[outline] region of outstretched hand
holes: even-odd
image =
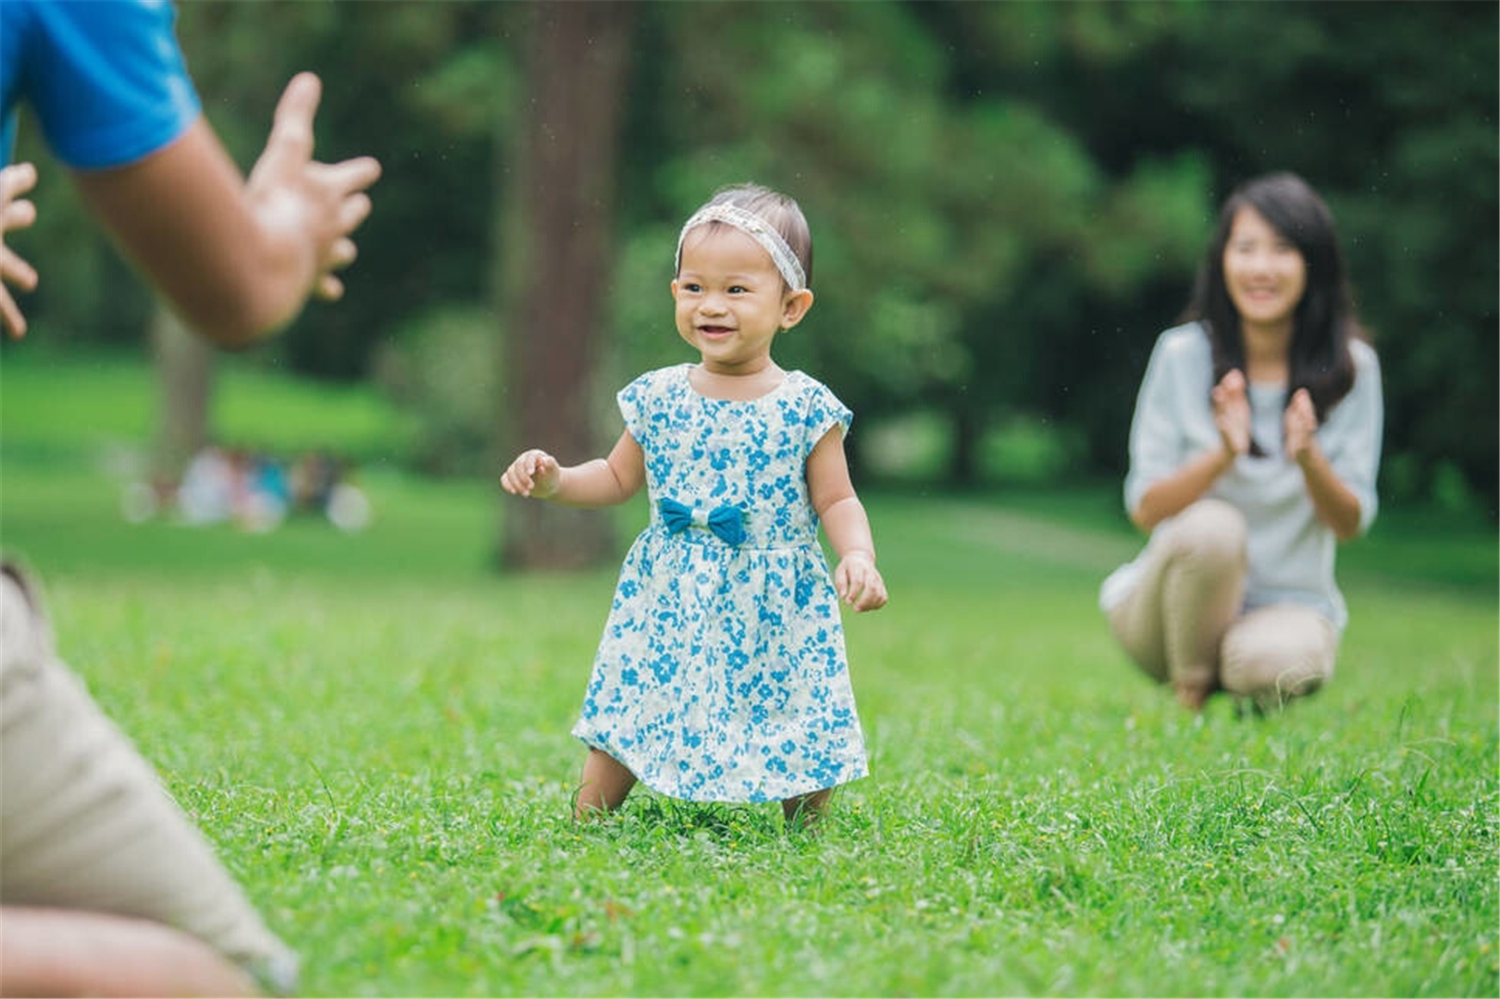
[[[1211,397],[1214,419],[1226,452],[1233,457],[1239,457],[1249,453],[1251,436],[1251,412],[1243,373],[1237,369],[1231,369],[1212,390]]]
[[[552,455],[537,449],[530,449],[518,456],[502,474],[501,485],[507,492],[517,495],[541,499],[549,498],[559,490],[561,475],[560,465]]]
[[[879,609],[885,605],[888,598],[883,578],[869,554],[863,551],[849,551],[839,562],[834,573],[835,589],[841,599],[857,612]]]
[[[34,268],[5,244],[5,234],[9,231],[28,227],[36,221],[36,209],[31,201],[18,197],[32,190],[37,180],[36,168],[30,163],[19,163],[0,168],[0,323],[10,337],[18,339],[25,334],[27,327],[24,315],[12,297],[8,284],[29,292],[37,286],[38,276]]]
[[[371,200],[364,192],[380,177],[381,167],[373,157],[365,156],[329,165],[312,160],[314,145],[313,121],[321,98],[321,80],[314,74],[304,71],[291,80],[279,100],[267,144],[247,179],[247,192],[259,224],[275,246],[293,257],[289,265],[297,267],[311,293],[330,302],[341,297],[345,288],[334,272],[352,263],[358,253],[351,235],[371,212]]]

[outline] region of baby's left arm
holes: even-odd
[[[837,426],[830,429],[814,448],[807,461],[806,472],[810,498],[838,558],[834,574],[834,585],[840,597],[857,611],[880,609],[887,601],[887,593],[883,579],[877,567],[873,539],[867,515],[853,488],[844,451],[841,429]]]

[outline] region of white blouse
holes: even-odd
[[[1231,502],[1248,521],[1248,578],[1245,609],[1290,602],[1312,608],[1342,630],[1347,622],[1347,607],[1333,577],[1337,540],[1332,530],[1317,517],[1299,466],[1282,452],[1282,420],[1286,384],[1250,384],[1253,436],[1266,452],[1265,457],[1240,456],[1205,495]],[[1126,509],[1135,509],[1147,489],[1202,452],[1222,446],[1213,418],[1210,394],[1213,382],[1211,346],[1206,331],[1196,322],[1162,332],[1154,348],[1140,389],[1130,431],[1130,468],[1123,487]],[[1356,377],[1350,392],[1326,415],[1316,437],[1332,468],[1359,501],[1361,534],[1373,523],[1378,507],[1376,484],[1383,430],[1383,405],[1378,357],[1369,345],[1356,339],[1350,343]],[[1108,612],[1131,592],[1143,570],[1145,552],[1106,578],[1100,592],[1100,606]]]

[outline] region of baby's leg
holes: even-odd
[[[814,792],[786,799],[782,802],[785,820],[789,827],[812,829],[818,824],[824,814],[833,792],[831,787]]]
[[[583,768],[580,788],[575,803],[574,816],[576,820],[587,820],[615,810],[625,799],[638,779],[628,768],[603,751],[591,748]]]

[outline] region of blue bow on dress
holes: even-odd
[[[730,546],[739,546],[745,539],[742,510],[732,505],[723,505],[714,509],[703,519],[696,518],[696,510],[669,498],[661,498],[658,504],[663,522],[670,533],[676,534],[695,524],[705,527]]]

